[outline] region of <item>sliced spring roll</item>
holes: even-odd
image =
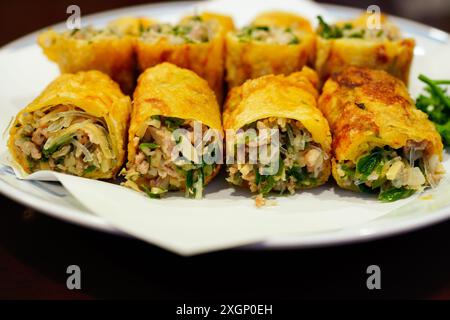
[[[443,146],[439,135],[434,126],[427,118],[426,114],[416,108],[408,93],[406,86],[399,80],[383,71],[351,67],[329,79],[325,84],[319,103],[320,108],[329,122],[333,136],[333,148],[332,174],[340,187],[351,190],[378,193],[380,201],[392,201],[404,198],[425,187],[437,185],[445,172],[441,164]]]
[[[119,83],[123,91],[127,94],[131,94],[134,88],[136,75],[136,61],[134,51],[134,45],[135,37],[143,27],[151,24],[149,20],[134,18],[121,18],[111,23],[106,27],[101,29],[97,29],[91,26],[80,29],[69,30],[64,32],[57,32],[53,30],[49,30],[39,35],[38,42],[47,57],[52,61],[58,64],[61,73],[75,73],[81,71],[97,70],[107,74],[115,81]]]
[[[96,179],[106,179],[114,177],[124,162],[126,132],[131,108],[131,102],[128,96],[123,95],[118,85],[106,75],[96,71],[90,71],[73,74],[65,74],[60,76],[55,80],[29,105],[17,115],[10,130],[9,149],[14,159],[26,173],[30,173],[41,170],[51,170]]]
[[[176,129],[184,129],[191,142],[195,126],[199,126],[200,133],[204,134],[207,129],[214,129],[219,135],[213,136],[202,144],[204,151],[215,144],[221,144],[222,129],[220,111],[214,94],[205,80],[189,70],[181,68],[169,63],[164,63],[148,69],[140,76],[134,96],[134,105],[129,132],[128,155],[128,164],[123,173],[127,181],[123,184],[138,191],[146,192],[150,197],[158,197],[170,190],[184,190],[187,197],[201,198],[203,187],[220,171],[220,164],[215,163],[206,163],[203,157],[199,159],[190,152],[183,152],[186,161],[180,161],[173,157],[174,150],[184,150],[186,139],[177,138]]]
[[[398,28],[387,20],[386,16],[381,15],[378,29],[371,26],[378,22],[374,20],[373,16],[365,14],[354,20],[338,22],[334,25],[329,25],[320,18],[320,25],[317,31],[318,35],[317,42],[317,55],[315,64],[315,68],[323,82],[332,74],[340,72],[349,66],[364,67],[384,70],[408,84],[410,67],[413,59],[413,53],[415,45],[414,39],[402,38],[401,34]]]
[[[283,74],[288,75],[293,72],[301,70],[303,66],[314,64],[315,48],[315,36],[309,24],[305,24],[295,23],[293,17],[286,18],[284,14],[275,12],[272,15],[268,14],[258,17],[252,24],[237,31],[228,33],[226,39],[226,78],[229,88],[241,85],[247,80],[270,74]],[[305,21],[303,17],[298,17],[298,20]]]
[[[142,71],[163,62],[168,62],[176,65],[180,67],[190,69],[206,80],[215,93],[219,102],[222,102],[223,94],[224,52],[224,38],[227,31],[234,28],[232,18],[210,13],[204,13],[200,15],[183,18],[178,25],[162,24],[156,24],[144,29],[137,41],[136,49],[139,68]]]
[[[317,73],[305,66],[302,71],[293,73],[289,76],[279,75],[270,75],[247,81],[241,86],[231,90],[228,96],[223,115],[224,127],[227,132],[227,181],[234,185],[247,187],[253,192],[259,193],[257,200],[257,206],[263,205],[264,201],[263,196],[272,191],[293,193],[298,189],[312,188],[325,183],[328,179],[331,171],[330,156],[331,136],[328,124],[317,106],[318,93],[316,87],[318,83]],[[257,143],[261,146],[263,140],[250,137],[245,142],[245,164],[237,158],[238,154],[239,137],[229,141],[228,128],[235,131],[241,129],[245,132],[249,129],[253,129],[259,137],[263,129],[274,129],[279,131],[279,158],[274,160],[279,162],[278,171],[264,175],[266,165],[261,161],[251,164],[249,160],[249,148],[252,143]],[[234,158],[234,164],[230,164],[229,159],[231,151]],[[277,150],[269,150],[267,154],[271,154]],[[270,143],[268,139],[266,144]]]

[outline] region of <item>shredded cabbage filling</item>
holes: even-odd
[[[59,105],[44,112],[39,110],[32,113],[27,113],[22,116],[17,125],[18,129],[15,135],[15,146],[27,159],[29,171],[52,170],[82,176],[95,172],[106,173],[112,169],[116,160],[111,144],[105,120],[94,117],[73,106]]]

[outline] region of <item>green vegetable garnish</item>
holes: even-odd
[[[268,31],[271,29],[267,26],[256,26],[251,28],[252,32],[254,30],[259,30]]]
[[[377,193],[377,190],[373,189],[374,188],[369,187],[363,183],[357,186],[360,191],[364,193],[373,194]]]
[[[298,181],[296,182],[300,182],[307,178],[307,174],[304,171],[302,167],[296,166],[291,167],[293,168],[288,169],[287,173],[289,176],[293,176]]]
[[[185,180],[186,196],[189,197],[192,192],[193,184],[193,170],[189,170],[185,172]]]
[[[83,173],[86,174],[90,173],[97,169],[98,168],[94,165],[91,165],[89,166],[85,169]]]
[[[189,33],[192,29],[190,26],[184,26],[176,25],[178,26],[174,26],[172,30],[173,34],[179,36],[183,36]]]
[[[274,176],[270,175],[268,176],[261,176],[260,181],[260,193],[264,195],[269,193],[271,191],[275,184],[275,181]]]
[[[343,29],[345,30],[349,30],[353,29],[353,25],[350,23],[346,23],[343,25]]]
[[[158,148],[159,146],[158,144],[154,143],[142,143],[139,145],[139,149],[144,152],[146,152],[143,150],[148,150],[148,149],[152,150]]]
[[[237,36],[241,42],[247,42],[253,40],[263,40],[259,37],[256,37],[261,34],[255,34],[256,31],[261,31],[270,32],[270,27],[268,26],[249,26],[242,29],[241,30],[237,35]],[[290,34],[292,37],[288,43],[289,44],[296,44],[300,43],[300,39],[296,36],[293,33],[291,28],[285,28],[284,30],[285,32]]]
[[[405,188],[406,187],[402,187],[400,188],[394,188],[383,191],[379,194],[378,198],[380,201],[387,202],[391,202],[409,197],[415,192],[414,190]]]
[[[340,167],[342,171],[344,171],[345,174],[347,178],[353,179],[355,175],[355,168],[351,168],[347,165],[346,164],[342,164]]]
[[[293,176],[296,180],[296,185],[301,186],[309,186],[317,184],[317,178],[315,178],[308,173],[306,167],[293,166],[293,167],[287,170],[286,172],[287,176]]]
[[[43,155],[47,158],[52,154],[59,150],[61,147],[70,143],[74,136],[74,134],[66,134],[68,135],[64,135],[56,139],[50,147],[46,149],[44,144],[44,147],[42,151]]]
[[[199,22],[203,21],[202,17],[197,15],[198,16],[195,16],[191,17],[191,20],[194,21],[199,21]]]
[[[247,26],[249,27],[244,27],[237,35],[240,41],[250,41],[252,38],[253,32],[258,30],[267,32],[271,29],[267,26]]]
[[[27,158],[26,158],[29,169],[29,170],[33,170],[34,166],[35,166],[35,162],[34,161],[31,157],[27,156]]]
[[[387,179],[385,175],[382,176],[377,179],[378,180],[372,181],[372,183],[371,188],[374,189],[381,188],[387,181]]]
[[[388,180],[385,173],[383,173],[383,168],[387,161],[391,160],[397,156],[397,150],[386,147],[382,148],[376,147],[368,154],[361,157],[358,161],[354,169],[345,164],[340,164],[340,169],[344,172],[346,177],[352,180],[359,191],[370,194],[378,194],[378,200],[385,202],[390,202],[409,197],[416,191],[405,187],[395,188],[390,180]],[[369,180],[368,178],[372,173],[377,173],[378,175]]]
[[[258,185],[259,185],[259,184],[261,180],[261,176],[259,172],[259,168],[256,164],[254,167],[255,173],[255,184]]]
[[[348,38],[363,38],[365,34],[365,30],[363,29],[357,32],[351,33],[353,34],[348,35]]]
[[[357,163],[356,168],[356,172],[361,176],[359,177],[361,181],[365,181],[370,174],[377,168],[380,163],[382,159],[382,149],[376,148],[374,149],[373,149],[371,153],[367,155],[360,158]]]
[[[177,118],[165,118],[164,121],[165,126],[171,131],[173,131],[177,129],[183,124],[185,120]]]
[[[445,146],[450,146],[450,121],[449,121],[444,124],[445,125],[436,124],[436,127],[441,136],[442,139]]]
[[[322,38],[327,39],[333,39],[342,38],[343,34],[342,29],[336,26],[331,26],[325,22],[323,18],[321,16],[317,16],[317,18],[319,22],[319,28],[318,33]]]
[[[143,26],[145,25],[140,24],[139,27],[139,35],[142,35],[144,32],[148,31],[148,27]]]
[[[287,142],[288,146],[293,146],[295,138],[291,127],[288,123],[288,125],[286,125],[286,129],[288,137],[288,141]]]
[[[143,185],[140,185],[141,188],[150,198],[155,199],[160,199],[162,194],[166,193],[168,191],[161,188],[155,187],[153,187],[150,189],[146,186],[142,184]]]
[[[214,169],[213,165],[206,165],[202,168],[203,174],[206,178],[207,177],[211,175]]]
[[[272,190],[276,183],[275,177],[278,177],[282,175],[285,169],[284,168],[284,161],[283,161],[280,156],[279,161],[279,165],[277,173],[273,175],[260,175],[258,166],[255,166],[255,173],[258,172],[257,175],[257,179],[254,181],[258,180],[257,185],[259,186],[260,192],[263,196],[264,195],[268,194]]]
[[[299,37],[294,36],[290,41],[288,44],[299,44],[300,42],[298,38]]]
[[[204,184],[203,177],[203,173],[201,169],[199,170],[197,170],[197,178],[195,183],[194,184],[194,195],[196,199],[201,199],[203,191],[203,182]]]
[[[447,94],[446,90],[439,85],[450,85],[450,80],[432,80],[421,74],[418,79],[428,85],[425,89],[427,94],[420,94],[416,100],[416,104],[417,108],[428,114],[430,120],[435,123],[437,129],[441,136],[445,146],[450,146],[450,98]]]

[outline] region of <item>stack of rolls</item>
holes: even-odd
[[[232,19],[227,16],[206,12],[198,15],[184,17],[177,25],[172,25],[158,22],[152,19],[127,17],[118,19],[113,21],[103,28],[86,27],[62,32],[51,30],[46,31],[39,36],[38,42],[47,57],[52,61],[57,63],[62,73],[70,73],[89,70],[97,70],[107,74],[115,81],[119,83],[124,92],[131,95],[134,90],[137,73],[141,73],[148,68],[164,62],[169,62],[181,67],[190,69],[206,80],[215,93],[219,102],[223,100],[223,83],[225,52],[225,34],[235,28]]]
[[[248,27],[235,31],[231,17],[210,13],[185,17],[176,25],[163,24],[146,18],[121,18],[101,29],[87,28],[61,33],[50,30],[40,35],[38,41],[47,56],[58,64],[62,73],[31,103],[18,113],[9,131],[8,147],[15,163],[26,173],[51,170],[93,179],[115,179],[119,171],[124,179],[123,185],[157,199],[171,191],[184,191],[186,197],[201,198],[206,185],[216,177],[225,159],[226,179],[231,185],[247,188],[255,194],[257,207],[266,204],[267,195],[290,193],[323,185],[333,176],[339,187],[353,191],[375,193],[380,201],[393,201],[405,198],[427,187],[435,187],[446,173],[442,165],[443,146],[439,134],[425,114],[417,109],[407,90],[414,40],[401,38],[398,29],[381,16],[379,29],[372,29],[367,23],[369,16],[329,25],[319,16],[320,25],[315,34],[308,20],[292,13],[273,11],[258,15]],[[228,85],[228,95],[223,91],[225,80]],[[136,85],[136,72],[141,72]],[[222,113],[221,102],[226,95]],[[133,102],[126,94],[133,94]]]

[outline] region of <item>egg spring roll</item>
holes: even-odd
[[[403,82],[383,71],[349,67],[340,74],[332,77],[325,83],[318,105],[329,122],[333,138],[332,148],[334,155],[332,166],[333,176],[339,186],[350,190],[377,193],[381,201],[392,201],[407,197],[427,186],[436,186],[445,172],[441,163],[443,147],[440,137],[432,123],[427,119],[427,115],[416,108]]]
[[[211,88],[215,93],[219,102],[223,100],[223,84],[225,44],[224,41],[225,33],[234,27],[232,19],[230,17],[209,13],[204,13],[200,15],[185,17],[177,25],[163,24],[156,24],[144,29],[137,41],[136,48],[139,69],[143,71],[160,63],[167,62],[174,64],[180,67],[190,69],[206,80]]]
[[[144,192],[154,199],[171,190],[184,190],[187,197],[202,198],[203,186],[210,182],[220,169],[220,161],[205,161],[203,151],[221,145],[222,128],[220,111],[214,93],[209,87],[206,81],[190,70],[181,68],[169,63],[163,63],[148,69],[140,76],[134,96],[134,106],[130,124],[128,150],[128,161],[126,169],[122,173],[126,179],[124,185],[138,191]],[[197,147],[198,142],[195,138],[195,134],[205,135],[209,128],[218,133],[200,141],[203,150],[197,151],[190,148],[194,143]],[[186,132],[184,138],[176,134],[180,131]],[[178,159],[178,153],[182,152],[184,159]]]
[[[256,192],[260,195],[257,199],[257,206],[262,204],[262,197],[272,191],[293,193],[298,189],[312,188],[321,185],[328,180],[331,169],[330,158],[331,136],[328,124],[317,106],[318,93],[316,87],[318,83],[317,73],[305,66],[301,71],[293,73],[289,76],[279,75],[270,75],[247,81],[242,86],[232,89],[227,98],[223,116],[224,129],[226,130],[227,171],[228,175],[227,180],[234,185],[247,187],[252,192]],[[278,170],[268,174],[264,174],[267,164],[264,164],[259,155],[256,163],[249,163],[251,155],[249,151],[252,143],[260,146],[270,144],[268,154],[276,156],[274,160],[278,162]],[[270,133],[270,138],[266,140],[260,138],[263,130],[273,130],[278,133],[278,151],[272,147],[271,140],[274,136]],[[248,133],[254,131],[257,137],[236,136],[230,140],[228,130],[241,130]],[[245,161],[241,161],[237,158],[240,145],[245,145]],[[235,159],[232,165],[229,160],[230,152]]]
[[[41,170],[51,170],[94,179],[106,179],[114,177],[124,162],[126,132],[131,108],[130,98],[122,94],[120,87],[106,75],[97,71],[88,71],[75,74],[63,74],[55,80],[30,104],[17,115],[11,127],[8,146],[13,158],[27,174]]]
[[[47,57],[52,61],[58,64],[61,73],[75,73],[81,71],[97,70],[107,74],[115,81],[119,83],[123,92],[127,94],[131,94],[135,85],[136,71],[136,62],[134,50],[134,41],[140,29],[150,24],[148,20],[136,18],[122,18],[112,22],[104,28],[98,29],[90,26],[79,29],[70,30],[63,32],[57,32],[53,30],[46,31],[39,35],[38,42]]]
[[[247,80],[270,74],[283,74],[288,75],[293,72],[301,70],[303,66],[314,64],[315,48],[315,34],[311,31],[311,27],[307,20],[299,16],[277,12],[269,12],[259,16],[248,26],[237,31],[228,33],[226,39],[226,78],[229,89],[241,85]]]
[[[333,25],[329,25],[319,16],[320,25],[317,31],[318,35],[317,42],[317,55],[315,64],[315,68],[323,82],[332,74],[340,72],[349,66],[363,67],[384,70],[408,84],[410,67],[413,59],[413,53],[415,45],[414,39],[402,38],[400,31],[396,26],[389,22],[385,15],[381,15],[378,28],[375,24],[378,22],[373,20],[373,16],[365,14],[354,20],[339,22]]]

